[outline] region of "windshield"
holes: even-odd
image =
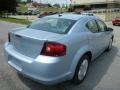
[[[51,18],[45,17],[43,18],[42,18],[39,20],[31,24],[28,28],[36,29],[39,30],[51,32],[63,34],[68,32],[75,22],[75,20],[66,19],[60,18]]]

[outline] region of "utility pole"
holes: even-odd
[[[67,0],[66,1],[66,7],[64,8],[69,9],[67,8],[68,4]],[[68,10],[67,9],[67,11],[68,11]]]
[[[108,13],[108,0],[106,0],[106,16],[105,14],[106,20],[104,21],[107,21]]]
[[[39,10],[41,13],[41,0],[40,1],[40,5]]]

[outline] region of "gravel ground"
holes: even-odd
[[[3,47],[4,43],[7,39],[7,33],[10,29],[22,26],[24,25],[21,25],[12,23],[4,22],[0,21],[0,90],[120,90],[120,26],[111,26],[113,25],[109,22],[107,22],[107,25],[113,28],[114,28],[114,32],[115,36],[113,47],[111,51],[107,53],[107,52],[104,53],[94,61],[92,62],[87,76],[85,80],[82,84],[78,85],[74,85],[68,82],[65,82],[61,84],[54,86],[47,86],[41,85],[41,84],[27,78],[19,74],[15,71],[9,66],[6,63],[4,57],[4,49]]]

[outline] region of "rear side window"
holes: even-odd
[[[107,27],[103,21],[99,20],[97,20],[97,22],[99,29],[100,32],[103,32],[107,30]]]
[[[98,27],[95,20],[90,20],[92,21],[87,22],[86,26],[88,29],[90,31],[94,33],[97,33],[98,31]]]

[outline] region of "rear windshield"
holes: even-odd
[[[45,17],[43,18],[42,18],[39,20],[31,24],[28,28],[30,28],[44,31],[52,32],[56,33],[63,34],[67,33],[76,21],[74,20],[59,18],[51,18]]]
[[[118,15],[116,18],[120,18]]]

